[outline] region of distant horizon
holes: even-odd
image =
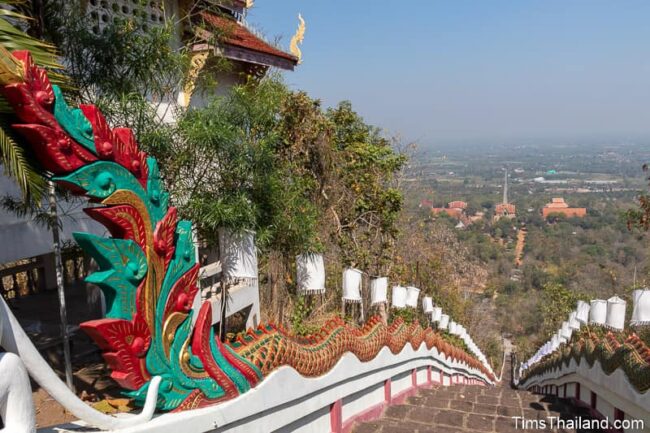
[[[650,132],[637,134],[625,133],[604,133],[594,134],[586,133],[580,134],[580,133],[552,136],[554,135],[525,136],[504,138],[490,137],[477,137],[473,138],[467,137],[450,138],[446,139],[442,138],[430,141],[415,141],[418,147],[425,149],[458,145],[472,147],[517,146],[536,146],[541,145],[564,146],[580,146],[587,145],[610,146],[632,146],[642,144],[646,142],[650,145]]]
[[[495,0],[488,2],[465,0],[417,0],[402,8],[383,0],[346,2],[308,2],[296,0],[258,0],[246,19],[271,40],[280,35],[284,50],[297,26],[297,14],[301,13],[308,24],[303,46],[303,63],[284,77],[292,88],[304,90],[327,106],[333,106],[342,100],[349,100],[366,121],[393,135],[428,146],[444,143],[480,141],[491,143],[516,140],[606,138],[623,140],[650,136],[650,33],[646,19],[650,14],[650,2],[639,0],[615,2],[604,0]]]

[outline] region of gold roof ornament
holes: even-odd
[[[298,15],[299,25],[295,35],[292,38],[290,44],[290,50],[291,54],[298,58],[298,64],[302,63],[302,53],[298,45],[302,44],[304,37],[306,27],[305,22],[300,13]]]
[[[0,45],[0,85],[5,85],[23,82],[24,81],[23,70],[23,66],[22,62],[14,57],[4,46]]]
[[[195,89],[196,83],[200,73],[207,61],[209,52],[206,50],[204,51],[200,51],[193,54],[190,61],[190,66],[186,82],[184,87],[182,105],[184,107],[188,107],[190,103],[191,97]]]

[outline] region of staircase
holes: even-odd
[[[356,426],[353,433],[430,433],[491,432],[501,433],[542,432],[552,432],[563,433],[588,431],[593,432],[601,430],[583,430],[566,428],[566,421],[578,418],[587,419],[587,414],[556,397],[533,394],[529,392],[512,389],[510,384],[511,364],[507,356],[503,383],[496,387],[458,386],[444,387],[440,386],[430,389],[423,389],[415,396],[411,397],[403,404],[390,406],[379,420],[364,423]],[[564,420],[564,425],[558,426],[558,419]]]
[[[522,227],[518,232],[517,237],[517,241],[515,249],[515,265],[518,269],[521,265],[523,260],[523,251],[525,246],[527,231],[526,227]]]

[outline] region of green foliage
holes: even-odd
[[[650,195],[644,193],[638,196],[639,207],[635,209],[631,209],[627,210],[626,215],[627,225],[630,230],[634,227],[647,231],[650,230]],[[642,166],[643,171],[647,174],[650,169],[647,163]],[[646,179],[650,182],[650,176]]]
[[[256,230],[261,247],[286,250],[286,254],[296,254],[305,249],[317,249],[316,225],[319,214],[312,197],[318,186],[310,172],[297,162],[286,157],[286,138],[282,131],[286,126],[284,103],[292,96],[284,84],[276,76],[258,82],[252,82],[236,87],[225,97],[214,99],[207,107],[188,110],[178,123],[178,134],[182,138],[181,145],[175,144],[171,150],[162,149],[168,182],[177,197],[187,200],[187,206],[181,209],[185,216],[195,221],[205,240],[214,241],[219,227]]]
[[[553,282],[545,284],[542,290],[542,302],[540,310],[543,321],[542,325],[546,335],[551,335],[556,331],[558,327],[568,316],[570,312],[574,309],[579,297],[573,292],[569,290],[561,284]]]
[[[332,146],[335,152],[336,174],[340,181],[337,186],[339,199],[336,208],[338,226],[336,238],[343,255],[343,262],[366,268],[373,266],[380,268],[386,265],[390,257],[391,250],[389,246],[397,234],[396,223],[403,206],[402,194],[393,183],[396,174],[404,167],[407,158],[393,149],[391,141],[384,137],[377,128],[367,125],[353,109],[350,103],[346,101],[327,111],[327,116],[333,125],[333,137]]]
[[[443,331],[441,334],[442,338],[449,343],[467,352],[467,353],[471,353],[470,352],[468,348],[463,339],[456,335],[453,335],[447,332],[448,331]]]
[[[503,285],[502,290],[504,294],[508,295],[513,293],[518,289],[518,285],[513,281],[506,281]]]
[[[494,238],[500,238],[504,239],[511,238],[516,236],[516,232],[513,227],[514,226],[513,221],[506,218],[503,218],[491,225],[490,232]]]
[[[146,16],[138,10],[143,5],[133,4],[134,12],[131,18],[125,19],[117,16],[100,31],[87,24],[95,20],[82,8],[72,8],[64,1],[57,0],[46,16],[46,36],[51,39],[66,59],[66,72],[75,86],[65,95],[77,103],[85,103],[98,105],[111,124],[132,128],[137,137],[145,146],[149,145],[148,134],[156,134],[160,128],[171,128],[162,119],[165,110],[174,112],[180,108],[175,105],[176,94],[186,75],[189,65],[189,58],[184,48],[176,49],[174,22],[168,19],[162,26],[148,26]]]
[[[417,320],[417,313],[416,309],[412,308],[393,308],[388,322],[392,323],[396,318],[401,318],[405,323],[410,324]]]
[[[486,346],[485,344],[484,354],[489,361],[492,366],[493,370],[498,373],[500,371],[503,360],[503,347],[501,338],[493,337],[488,339]]]
[[[57,55],[57,51],[53,45],[40,39],[42,30],[37,28],[39,24],[39,17],[35,17],[28,1],[15,0],[2,2],[0,6],[0,43],[7,51],[22,50],[29,50],[36,64],[49,70],[51,80],[56,84],[64,83],[64,77],[60,74],[61,66]]]
[[[4,122],[0,122],[0,155],[4,173],[15,179],[19,186],[23,196],[26,202],[38,202],[45,192],[46,184],[45,180],[33,159],[29,157],[24,147],[20,144],[21,138],[16,136],[11,129],[5,126]]]
[[[177,105],[177,92],[186,82],[191,54],[176,40],[175,23],[169,19],[163,26],[148,27],[144,14],[135,12],[132,19],[115,18],[100,31],[87,25],[92,18],[82,8],[76,9],[59,0],[39,11],[40,37],[54,43],[66,61],[66,72],[72,85],[64,89],[71,104],[91,103],[98,106],[111,124],[132,128],[143,148],[159,160],[163,179],[182,217],[192,220],[209,247],[215,247],[219,227],[254,229],[263,253],[278,253],[279,268],[270,281],[284,285],[290,272],[293,255],[307,251],[331,251],[340,254],[344,264],[387,273],[398,233],[397,224],[403,205],[403,196],[395,177],[405,165],[406,157],[394,149],[395,142],[385,137],[379,129],[366,124],[347,101],[328,111],[303,92],[293,92],[275,75],[260,80],[249,77],[222,97],[214,97],[209,80],[203,80],[197,91],[205,94],[206,106],[187,110]],[[0,136],[5,162],[20,162],[21,154],[7,151],[18,149],[7,136]],[[210,59],[206,65],[207,75],[227,66]],[[308,309],[297,313],[298,318],[311,313]],[[178,122],[166,122],[173,115]]]
[[[298,296],[292,310],[291,317],[291,322],[292,330],[295,334],[304,336],[312,334],[320,330],[319,326],[305,324],[305,320],[308,318],[312,311],[311,307],[307,305],[306,300],[304,296]]]

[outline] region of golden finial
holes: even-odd
[[[302,18],[301,14],[298,14],[298,19],[300,23],[297,30],[295,35],[292,38],[290,44],[290,50],[293,55],[298,58],[298,64],[302,63],[302,53],[298,45],[302,43],[304,39],[305,29],[306,28],[304,19]]]
[[[182,106],[187,107],[189,106],[192,94],[195,88],[196,82],[202,69],[205,65],[208,57],[209,52],[207,50],[194,53],[191,58],[188,74],[184,88],[183,95]]]
[[[5,85],[22,82],[24,81],[23,72],[23,66],[22,62],[14,57],[4,46],[0,45],[0,85]]]

